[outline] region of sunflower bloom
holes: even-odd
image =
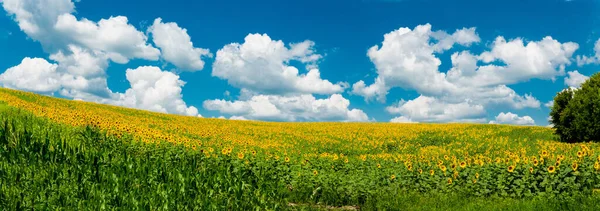
[[[244,159],[244,155],[245,156],[241,151],[240,153],[238,153],[237,157],[240,159]]]
[[[478,180],[480,176],[479,173],[476,173],[475,176]]]
[[[448,178],[447,182],[449,185],[453,183],[452,179],[450,178]]]
[[[530,167],[529,170],[530,173],[533,173],[534,169],[533,167]]]
[[[578,165],[575,161],[571,166],[571,167],[573,171],[577,171],[578,167]]]
[[[395,180],[396,176],[395,175],[391,175],[390,178],[391,180]]]
[[[432,168],[430,171],[430,175],[433,176],[435,172]]]
[[[317,170],[313,170],[313,175],[316,176],[318,175],[318,171]]]
[[[554,173],[556,171],[556,167],[554,166],[549,166],[547,170],[548,170],[549,173]]]
[[[463,161],[458,165],[462,168],[465,168],[467,164],[465,164],[467,163]]]
[[[582,151],[578,151],[577,153],[577,157],[581,158],[585,155],[584,154]]]
[[[510,171],[510,173],[514,172],[515,168],[515,166],[513,165],[507,167],[509,168],[507,169],[509,173]]]

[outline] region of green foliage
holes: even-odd
[[[570,142],[568,143],[591,141],[600,142],[600,73],[596,73],[583,83],[580,89],[569,89],[559,92],[554,99],[554,103],[550,115],[552,119],[551,122],[554,126],[556,133],[563,142]]]
[[[434,166],[429,166],[425,163],[415,163],[411,170],[402,163],[383,163],[384,168],[378,168],[379,161],[369,158],[363,162],[347,163],[342,160],[309,160],[304,164],[289,163],[282,159],[247,155],[242,160],[234,155],[208,157],[200,151],[165,142],[150,144],[127,138],[115,138],[93,127],[74,127],[55,123],[20,110],[8,107],[0,107],[0,210],[22,210],[26,209],[55,210],[249,210],[325,209],[329,206],[339,207],[349,205],[366,210],[475,210],[479,209],[490,210],[506,209],[513,210],[554,210],[598,209],[598,195],[593,195],[593,190],[600,188],[600,173],[592,171],[594,159],[582,158],[579,171],[570,170],[569,164],[563,164],[553,175],[545,170],[547,164],[542,164],[531,173],[524,164],[517,166],[514,173],[507,172],[505,163],[488,163],[485,167],[476,165],[458,171],[458,175],[453,177],[450,165],[445,173]],[[429,146],[443,145],[441,138],[453,139],[441,133],[433,133],[423,141]],[[528,132],[520,128],[503,127],[503,134],[512,137],[527,137]],[[481,174],[478,183],[472,183],[475,173]],[[429,175],[428,169],[435,169],[435,175]],[[290,202],[304,206],[289,207]],[[447,178],[453,178],[453,184],[447,184]],[[544,135],[532,133],[530,138]],[[533,142],[521,142],[516,144],[530,144]],[[389,146],[393,151],[398,146]],[[425,169],[422,174],[416,169]]]

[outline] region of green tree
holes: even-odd
[[[590,77],[587,81],[583,83],[580,89],[570,89],[564,90],[558,93],[554,100],[554,104],[550,115],[552,118],[551,122],[553,123],[556,130],[556,134],[560,136],[561,141],[568,142],[600,141],[600,73],[596,73]]]

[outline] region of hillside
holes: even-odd
[[[326,205],[368,209],[429,206],[434,208],[457,209],[498,208],[516,206],[545,206],[569,209],[569,201],[548,201],[547,196],[572,197],[581,193],[587,196],[600,186],[600,144],[565,144],[554,141],[551,128],[480,124],[403,124],[381,123],[278,123],[213,119],[172,115],[92,103],[54,98],[15,90],[0,89],[0,155],[1,203],[9,209],[37,207],[44,209],[62,207],[162,209],[251,209],[258,207],[270,209],[322,208]],[[598,199],[585,198],[578,201],[584,204]]]

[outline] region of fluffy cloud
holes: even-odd
[[[534,125],[535,123],[533,119],[529,116],[526,116],[520,117],[517,115],[510,112],[506,113],[502,112],[495,117],[495,121],[491,121],[488,123],[493,124],[507,124],[526,125]]]
[[[190,37],[187,33],[187,30],[178,26],[177,23],[171,22],[167,23],[163,23],[161,18],[157,18],[147,31],[152,34],[152,38],[155,45],[161,49],[163,58],[177,67],[183,70],[192,71],[203,70],[205,63],[202,59],[202,57],[211,57],[212,55],[208,49],[198,48],[194,47]]]
[[[491,86],[505,84],[512,84],[528,80],[532,78],[547,79],[551,79],[556,76],[564,74],[565,66],[571,63],[570,59],[575,51],[579,48],[578,44],[571,42],[561,43],[548,36],[539,41],[531,41],[526,44],[519,38],[507,42],[504,37],[499,37],[494,41],[491,51],[487,51],[478,56],[478,60],[487,63],[499,61],[506,65],[500,65],[490,64],[477,67],[476,72],[470,65],[464,72],[459,68],[452,69],[448,74],[450,80],[455,83],[460,83],[464,85]],[[465,72],[468,74],[460,74]]]
[[[368,85],[362,80],[352,85],[352,93],[365,97],[367,101],[373,98],[385,103],[387,92],[394,87],[414,90],[422,96],[409,102],[422,106],[408,107],[412,104],[404,105],[402,116],[413,121],[438,121],[442,122],[455,121],[473,121],[480,122],[485,119],[465,115],[448,115],[437,106],[443,105],[455,108],[467,108],[475,105],[479,109],[467,109],[480,115],[485,112],[485,108],[491,106],[507,106],[514,109],[539,108],[541,103],[530,94],[520,95],[507,86],[535,78],[542,79],[553,79],[557,76],[564,75],[565,67],[571,63],[573,53],[579,48],[578,44],[571,42],[562,43],[548,36],[538,41],[525,42],[520,38],[509,40],[498,36],[488,50],[478,55],[467,51],[456,52],[451,55],[452,67],[445,73],[439,70],[441,62],[437,55],[452,48],[456,44],[467,46],[480,41],[474,28],[465,28],[457,30],[451,35],[442,31],[431,31],[431,24],[417,26],[413,29],[401,28],[384,35],[384,40],[380,46],[369,48],[368,55],[375,66],[378,74],[373,84]],[[396,110],[401,106],[395,106]]]
[[[474,103],[467,101],[456,103],[448,103],[435,98],[421,95],[417,99],[406,101],[402,100],[397,104],[387,107],[386,109],[389,113],[403,115],[390,120],[393,122],[410,122],[414,121],[423,122],[482,122],[486,120],[482,117],[486,114],[483,105],[472,104]]]
[[[156,67],[145,66],[126,70],[126,77],[132,87],[124,93],[114,93],[108,88],[106,70],[110,62],[127,63],[131,59],[158,60],[161,53],[158,49],[147,43],[147,36],[129,23],[127,17],[119,16],[102,19],[96,22],[83,18],[79,19],[73,15],[75,8],[71,0],[6,0],[1,3],[9,15],[13,16],[21,29],[32,39],[40,42],[45,51],[50,54],[49,58],[58,64],[52,64],[44,59],[34,58],[25,58],[20,65],[10,68],[0,76],[0,81],[3,86],[51,94],[57,92],[64,96],[75,99],[98,102],[168,113],[198,116],[198,111],[195,107],[186,105],[182,98],[181,90],[185,83],[175,74],[163,71]],[[196,68],[205,64],[201,61],[195,61],[173,52],[187,53],[190,49],[198,55],[204,55],[203,50],[193,48],[185,30],[172,23],[162,24],[159,19],[151,28],[156,42],[166,53],[163,58],[177,65],[182,61],[190,61],[190,67]],[[190,46],[180,43],[170,44],[168,39],[175,39],[182,42],[188,41]],[[172,60],[177,55],[181,60]],[[178,39],[187,37],[187,41]]]
[[[311,95],[306,94],[295,96],[265,95],[256,95],[246,100],[229,101],[221,100],[208,100],[204,102],[204,108],[208,110],[217,110],[222,113],[234,115],[238,119],[242,117],[246,119],[271,120],[282,121],[368,121],[368,117],[362,110],[356,109],[349,109],[350,102],[339,94],[332,94],[329,98],[321,99],[317,99]]]
[[[181,92],[185,82],[179,80],[179,76],[173,73],[164,71],[157,67],[149,66],[143,66],[135,69],[127,69],[126,73],[126,77],[132,87],[123,94],[119,94],[118,100],[114,101],[113,104],[121,105],[129,107],[137,108],[160,112],[181,114],[191,116],[198,116],[198,109],[190,105],[189,108],[183,100]]]
[[[578,66],[581,66],[589,64],[596,64],[600,63],[600,39],[599,39],[595,42],[594,49],[595,54],[591,56],[577,56],[577,62]]]
[[[553,100],[550,101],[544,104],[544,106],[549,107],[547,108],[552,108],[554,104]]]
[[[398,116],[400,117],[396,117],[390,120],[390,122],[395,123],[418,123],[411,120],[412,119],[402,116]]]
[[[245,39],[244,44],[234,43],[225,46],[216,53],[216,57],[213,67],[212,75],[222,79],[227,80],[229,84],[238,88],[242,88],[263,94],[330,94],[342,92],[348,84],[342,82],[334,84],[328,80],[321,79],[319,70],[315,68],[315,62],[322,57],[313,51],[314,42],[310,41],[305,41],[300,43],[290,44],[288,49],[281,40],[272,40],[267,34],[249,34]],[[288,64],[292,61],[297,61],[306,64],[309,69],[307,73],[301,75],[297,68]]]
[[[52,93],[59,89],[61,85],[60,76],[57,72],[58,65],[50,63],[44,59],[40,58],[33,58],[25,57],[19,65],[10,68],[0,75],[0,84],[9,88],[46,93]]]
[[[574,88],[578,88],[582,85],[581,84],[585,82],[589,77],[581,74],[576,70],[574,71],[570,71],[567,76],[564,80],[564,83],[570,87]]]
[[[54,27],[54,32],[59,34],[73,43],[95,50],[106,52],[110,59],[118,63],[127,63],[130,58],[139,58],[149,60],[157,60],[161,52],[147,43],[147,38],[144,33],[139,31],[133,26],[128,23],[128,18],[123,16],[110,17],[109,19],[102,19],[97,23],[86,19],[78,20],[73,14],[64,14],[59,16]]]
[[[467,45],[468,44],[479,41],[478,35],[474,34],[474,29],[467,29],[457,30],[452,36],[442,31],[432,32],[430,24],[416,26],[413,30],[406,28],[401,28],[384,35],[384,40],[381,47],[377,46],[371,47],[368,51],[368,56],[374,64],[377,69],[378,76],[374,84],[367,86],[362,80],[353,85],[353,93],[363,96],[368,99],[375,97],[381,101],[385,101],[388,90],[394,87],[401,87],[407,89],[416,89],[420,94],[431,95],[440,95],[446,90],[454,88],[445,78],[445,74],[438,71],[438,67],[442,62],[433,54],[442,52],[450,48],[456,43]],[[455,33],[459,39],[453,38]],[[430,42],[438,39],[437,43]],[[469,37],[471,39],[466,39],[462,37]],[[462,35],[465,34],[471,34],[468,36]]]

